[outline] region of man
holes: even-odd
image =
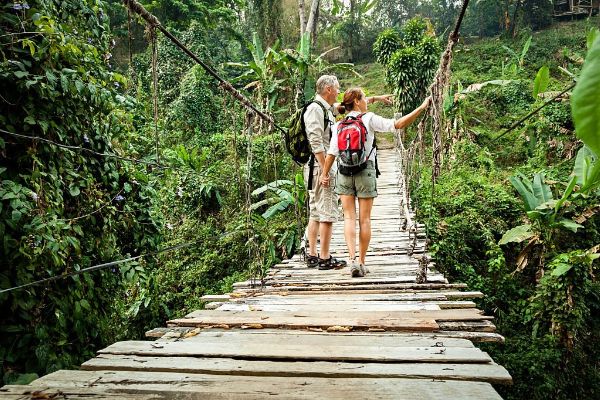
[[[317,80],[315,102],[308,106],[304,115],[304,120],[306,132],[314,158],[304,166],[304,179],[307,186],[310,180],[313,187],[307,187],[309,194],[309,202],[310,216],[307,231],[309,246],[309,252],[307,258],[307,267],[312,268],[317,267],[322,270],[343,268],[347,263],[330,256],[330,245],[332,233],[332,224],[338,217],[338,196],[334,193],[336,171],[334,166],[330,172],[330,184],[326,187],[321,184],[319,177],[323,168],[331,137],[331,127],[335,120],[332,110],[338,95],[340,86],[336,77],[332,75],[323,75]],[[317,239],[320,235],[320,255],[317,251]],[[312,179],[309,179],[309,174],[312,167]]]

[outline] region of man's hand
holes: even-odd
[[[329,187],[330,183],[330,179],[329,174],[326,175],[322,174],[320,176],[320,181],[322,186],[325,187]]]
[[[376,99],[383,103],[387,105],[392,105],[393,103],[393,98],[394,96],[390,94],[386,95],[376,96]]]

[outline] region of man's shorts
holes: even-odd
[[[335,190],[338,195],[352,195],[361,198],[373,198],[377,197],[376,169],[373,161],[368,161],[367,166],[364,170],[353,176],[344,175],[338,172],[337,177],[337,183]]]
[[[335,171],[330,171],[330,185],[327,187],[323,187],[320,182],[321,169],[316,161],[313,170],[313,174],[312,191],[307,188],[309,195],[309,205],[310,215],[308,219],[321,222],[334,222],[338,220],[338,197],[335,192],[334,189],[336,182],[336,175]],[[304,180],[306,187],[308,184],[309,167],[308,163],[304,167]]]

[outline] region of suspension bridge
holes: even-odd
[[[479,291],[470,291],[463,283],[450,283],[435,267],[425,252],[425,237],[402,196],[404,189],[400,155],[392,150],[379,150],[382,175],[378,180],[378,196],[373,207],[373,235],[367,258],[370,271],[364,278],[351,278],[348,269],[323,271],[308,268],[298,256],[274,266],[261,284],[252,281],[238,282],[230,294],[205,296],[206,307],[146,332],[147,340],[117,342],[100,351],[77,370],[59,370],[25,385],[9,385],[0,389],[0,397],[11,399],[211,399],[316,398],[447,399],[501,399],[492,385],[512,384],[510,374],[476,346],[483,342],[503,343],[504,338],[496,332],[492,317],[477,309],[473,300],[485,296]],[[341,211],[340,221],[334,225],[332,252],[338,256],[346,256]]]

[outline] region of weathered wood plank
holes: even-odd
[[[357,363],[314,361],[315,362],[298,361],[288,362],[284,361],[244,360],[235,360],[228,358],[176,357],[148,357],[124,355],[115,355],[105,354],[85,362],[82,366],[82,370],[95,371],[101,370],[128,371],[170,372],[205,374],[214,374],[246,376],[314,377],[335,378],[412,378],[481,381],[499,384],[509,384],[513,382],[507,371],[502,367],[494,363],[484,364],[441,364],[429,363],[425,364],[411,363],[394,364],[390,363]]]
[[[284,292],[284,296],[278,293],[274,294],[268,294],[256,293],[254,296],[232,297],[230,301],[242,301],[244,302],[267,301],[273,300],[278,301],[291,301],[295,300],[306,301],[386,301],[396,302],[397,301],[418,301],[479,298],[483,297],[482,293],[477,291],[473,292],[449,291],[438,290],[432,291],[412,291],[408,290],[406,291],[395,291],[388,293],[374,293],[370,292],[364,293],[330,293],[326,292],[304,293],[303,292],[293,293]]]
[[[244,346],[248,343],[264,343],[286,345],[290,343],[301,346],[357,346],[361,347],[377,345],[379,347],[448,347],[473,348],[474,346],[470,340],[462,339],[440,339],[436,337],[397,333],[363,332],[351,335],[340,332],[335,333],[289,330],[225,330],[221,331],[207,330],[194,330],[195,335],[182,338],[181,341],[188,343],[196,343],[200,345],[204,343],[225,343],[233,347]]]
[[[250,312],[234,316],[232,312],[224,312],[220,315],[218,311],[209,310],[213,315],[204,315],[192,318],[175,319],[167,322],[168,326],[180,326],[197,327],[225,325],[231,328],[271,328],[304,329],[314,328],[323,329],[332,329],[336,326],[341,326],[356,330],[381,329],[388,331],[395,331],[414,332],[439,330],[439,326],[433,319],[398,317],[387,317],[383,319],[374,319],[369,316],[358,316],[354,315],[346,316],[330,316],[310,317],[296,316],[292,314],[276,316],[262,316],[257,312]]]
[[[310,285],[314,286],[323,285],[386,285],[400,283],[410,283],[415,282],[416,276],[389,277],[381,279],[372,279],[368,277],[360,278],[352,278],[349,276],[350,272],[347,267],[342,274],[336,279],[329,278],[320,280],[310,279],[299,279],[295,277],[289,278],[275,279],[273,278],[267,279],[266,284],[270,286],[285,285]],[[441,276],[428,276],[428,282],[435,283],[447,283],[445,278]],[[250,281],[244,281],[242,282],[238,282],[233,285],[234,288],[242,288],[254,286],[254,282]]]
[[[268,293],[274,291],[281,291],[281,290],[302,292],[303,291],[358,291],[362,290],[369,291],[379,291],[386,290],[396,292],[403,290],[432,290],[455,289],[467,288],[466,284],[458,283],[447,284],[445,283],[425,283],[421,284],[413,283],[399,283],[397,284],[384,284],[370,285],[366,284],[348,285],[337,285],[333,284],[325,286],[299,286],[286,286],[282,288],[267,286],[260,287],[260,285],[256,288],[238,288],[234,292],[259,292]]]
[[[428,310],[440,310],[441,308],[435,304],[397,304],[388,302],[381,304],[367,304],[361,303],[352,305],[347,302],[344,304],[320,303],[318,306],[319,311],[325,311],[339,313],[350,313],[360,311],[405,311]],[[226,303],[215,309],[221,311],[254,311],[277,312],[299,312],[308,313],[315,309],[315,304],[307,304],[303,305],[293,304],[258,304]]]
[[[213,342],[189,341],[162,342],[134,341],[116,342],[97,353],[102,354],[113,354],[169,357],[192,356],[255,359],[321,361],[407,362],[446,363],[492,363],[491,357],[477,348],[439,347],[381,347],[374,344],[370,346],[314,346],[291,344],[268,344],[252,342],[247,342],[242,346],[233,346],[229,343],[217,341]]]
[[[256,399],[273,398],[290,398],[314,400],[315,397],[329,399],[347,399],[350,393],[354,398],[370,398],[404,400],[424,399],[458,399],[497,400],[501,399],[489,383],[451,380],[433,381],[428,379],[384,378],[371,379],[365,378],[328,378],[240,376],[170,373],[165,372],[155,373],[132,371],[58,371],[37,380],[36,384],[51,384],[60,387],[85,387],[95,381],[93,386],[107,390],[125,390],[129,392],[158,393],[162,394],[175,393],[187,399],[224,398]]]
[[[81,387],[69,387],[53,388],[48,385],[6,385],[0,389],[0,397],[5,400],[29,400],[34,399],[38,400],[49,399],[75,399],[110,400],[174,400],[177,396],[174,395],[166,396],[156,393],[127,393],[121,392],[117,393],[108,391],[104,389]]]
[[[265,321],[270,319],[301,318],[313,318],[317,319],[324,318],[341,318],[382,321],[388,320],[393,321],[399,319],[435,319],[439,321],[467,321],[490,320],[495,317],[484,315],[483,311],[476,308],[471,308],[467,309],[431,310],[398,311],[364,312],[357,311],[352,313],[347,317],[337,317],[330,312],[311,309],[309,312],[297,313],[299,312],[262,312],[258,311],[252,312],[223,312],[211,310],[196,310],[186,315],[183,319],[194,319],[228,317],[233,321],[237,318],[243,320],[251,315],[253,319],[259,319]]]

